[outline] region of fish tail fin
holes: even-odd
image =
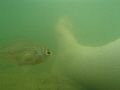
[[[61,17],[56,26],[55,30],[58,40],[58,42],[60,46],[61,48],[61,46],[68,47],[71,45],[75,44],[79,44],[78,43],[74,36],[72,32],[72,24],[69,18],[67,17],[69,16],[63,15],[65,16]]]

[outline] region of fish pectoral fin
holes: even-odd
[[[17,64],[18,66],[25,65],[33,65],[31,64],[36,62],[35,61],[32,55],[31,54],[27,54],[25,55],[21,58],[17,60]]]
[[[26,66],[21,66],[22,74],[26,74],[28,71],[29,73],[29,71],[31,67],[30,65],[24,65]]]

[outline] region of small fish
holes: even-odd
[[[40,45],[36,43],[34,43],[30,41],[21,41],[23,42],[19,42],[4,46],[0,48],[0,61],[4,61],[8,63],[14,64],[19,66],[24,65],[35,65],[43,62],[47,60],[52,56],[53,56],[53,52],[49,49]]]

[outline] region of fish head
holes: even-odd
[[[45,48],[41,47],[43,48],[38,48],[35,53],[36,63],[37,64],[41,63],[48,60],[53,56],[53,53],[50,49],[46,48]]]

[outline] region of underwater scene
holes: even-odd
[[[0,0],[0,90],[120,90],[120,29],[120,0]]]

